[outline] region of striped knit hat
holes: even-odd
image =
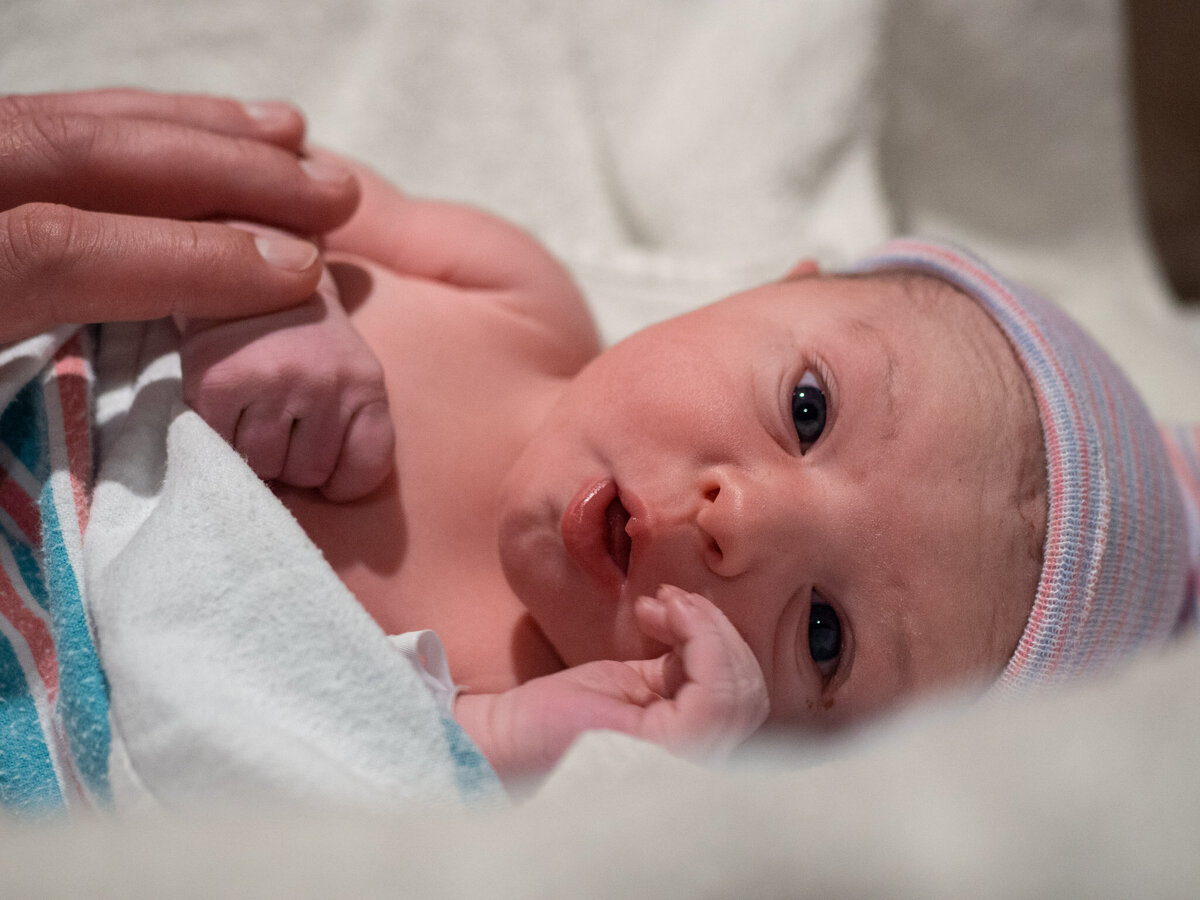
[[[999,679],[997,688],[1012,690],[1055,683],[1104,666],[1144,644],[1160,643],[1169,637],[1188,612],[1188,593],[1196,587],[1189,575],[1188,540],[1184,501],[1158,429],[1127,379],[1098,345],[1053,304],[999,275],[973,256],[948,245],[897,239],[854,267],[854,271],[913,270],[940,278],[974,298],[992,316],[1011,343],[1036,395],[1047,457],[1048,507],[1043,564],[1033,608],[1016,650]]]

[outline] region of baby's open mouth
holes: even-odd
[[[631,540],[626,531],[626,526],[630,519],[630,515],[622,503],[618,495],[612,499],[605,511],[607,530],[606,544],[608,553],[622,573],[627,577],[631,552]]]

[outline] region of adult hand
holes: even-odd
[[[0,97],[0,345],[66,323],[148,319],[174,313],[200,317],[236,317],[285,308],[308,298],[322,274],[316,244],[285,234],[318,235],[347,220],[358,201],[358,183],[344,167],[303,158],[304,121],[294,107],[278,102],[251,104],[194,95],[168,95],[133,89]],[[253,234],[213,219],[243,219],[276,226]]]

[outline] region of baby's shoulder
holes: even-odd
[[[329,265],[350,318],[384,363],[418,362],[494,367],[511,372],[523,370],[570,377],[599,352],[599,336],[580,292],[565,272],[548,267],[529,272],[526,280],[502,287],[467,286],[405,274],[368,259],[344,253],[330,254]]]

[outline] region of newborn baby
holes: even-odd
[[[353,221],[328,239],[331,276],[309,306],[239,322],[184,322],[185,397],[275,488],[348,587],[389,635],[431,628],[443,639],[458,693],[452,711],[502,776],[547,768],[582,729],[615,727],[680,748],[728,749],[768,719],[813,728],[837,727],[935,688],[966,683],[1013,685],[1051,681],[1172,632],[1185,605],[1186,541],[1183,506],[1162,445],[1141,404],[1106,358],[1064,317],[953,249],[899,242],[850,273],[825,275],[807,261],[783,279],[651,327],[602,352],[582,298],[562,268],[528,235],[476,210],[406,197],[363,171],[364,201]]]

